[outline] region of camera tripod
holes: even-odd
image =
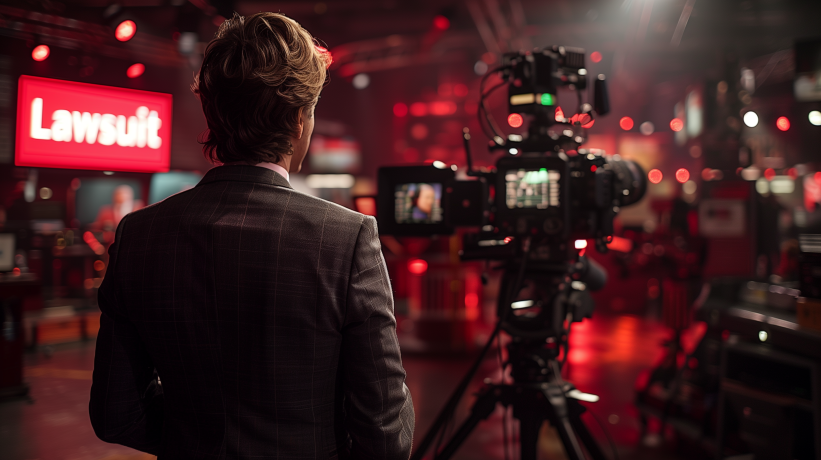
[[[572,289],[570,281],[574,269],[552,267],[540,272],[530,273],[527,279],[537,281],[543,286],[557,286],[549,289],[544,302],[530,301],[528,307],[514,306],[514,301],[526,277],[526,262],[530,252],[528,243],[517,274],[508,269],[503,277],[500,298],[499,321],[479,356],[458,386],[411,457],[411,460],[421,460],[434,441],[443,436],[442,432],[453,416],[457,405],[486,354],[501,330],[505,330],[514,338],[508,347],[513,384],[488,384],[480,391],[467,419],[459,426],[444,446],[433,453],[433,460],[450,459],[479,423],[490,416],[498,404],[513,408],[513,417],[519,420],[520,460],[536,460],[539,433],[544,422],[548,422],[557,430],[569,460],[585,460],[589,457],[594,460],[606,460],[606,457],[580,417],[587,410],[579,401],[595,402],[599,397],[579,392],[572,383],[562,380],[558,358],[559,348],[557,341],[549,339],[543,333],[563,329],[562,323],[567,320],[568,334],[570,322],[592,313],[592,300],[587,293]],[[539,312],[519,316],[518,323],[511,312],[515,308],[529,308],[534,306]],[[525,315],[542,327],[526,331]],[[596,271],[587,265],[584,270]],[[605,276],[598,272],[590,276]]]

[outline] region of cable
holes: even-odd
[[[614,460],[619,460],[618,453],[614,442],[610,435],[608,430],[606,429],[604,425],[595,412],[587,408],[587,410],[593,417],[604,433],[611,447],[612,453],[613,451],[613,456]]]
[[[479,123],[483,130],[483,132],[495,142],[495,137],[502,137],[500,133],[501,130],[490,115],[485,104],[485,98],[488,96],[494,91],[508,82],[503,79],[501,83],[498,84],[486,92],[484,90],[484,86],[490,76],[507,69],[512,68],[512,66],[501,66],[487,72],[482,78],[480,82],[480,92],[479,109],[476,114],[479,115]],[[490,136],[482,123],[482,114],[490,129],[493,133]]]

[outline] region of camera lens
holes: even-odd
[[[612,157],[607,160],[615,173],[614,184],[615,200],[619,206],[624,206],[636,203],[644,196],[647,186],[645,175],[642,169],[636,162],[628,160],[624,160],[617,157]]]

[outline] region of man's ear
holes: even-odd
[[[300,106],[298,114],[298,122],[296,132],[296,136],[294,136],[298,139],[301,139],[302,137],[304,127],[304,123],[303,118],[304,108]]]

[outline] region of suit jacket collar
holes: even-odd
[[[252,182],[283,187],[290,189],[294,189],[287,180],[272,170],[262,167],[246,165],[224,165],[215,167],[208,171],[198,184],[199,185],[217,181],[235,181]]]

